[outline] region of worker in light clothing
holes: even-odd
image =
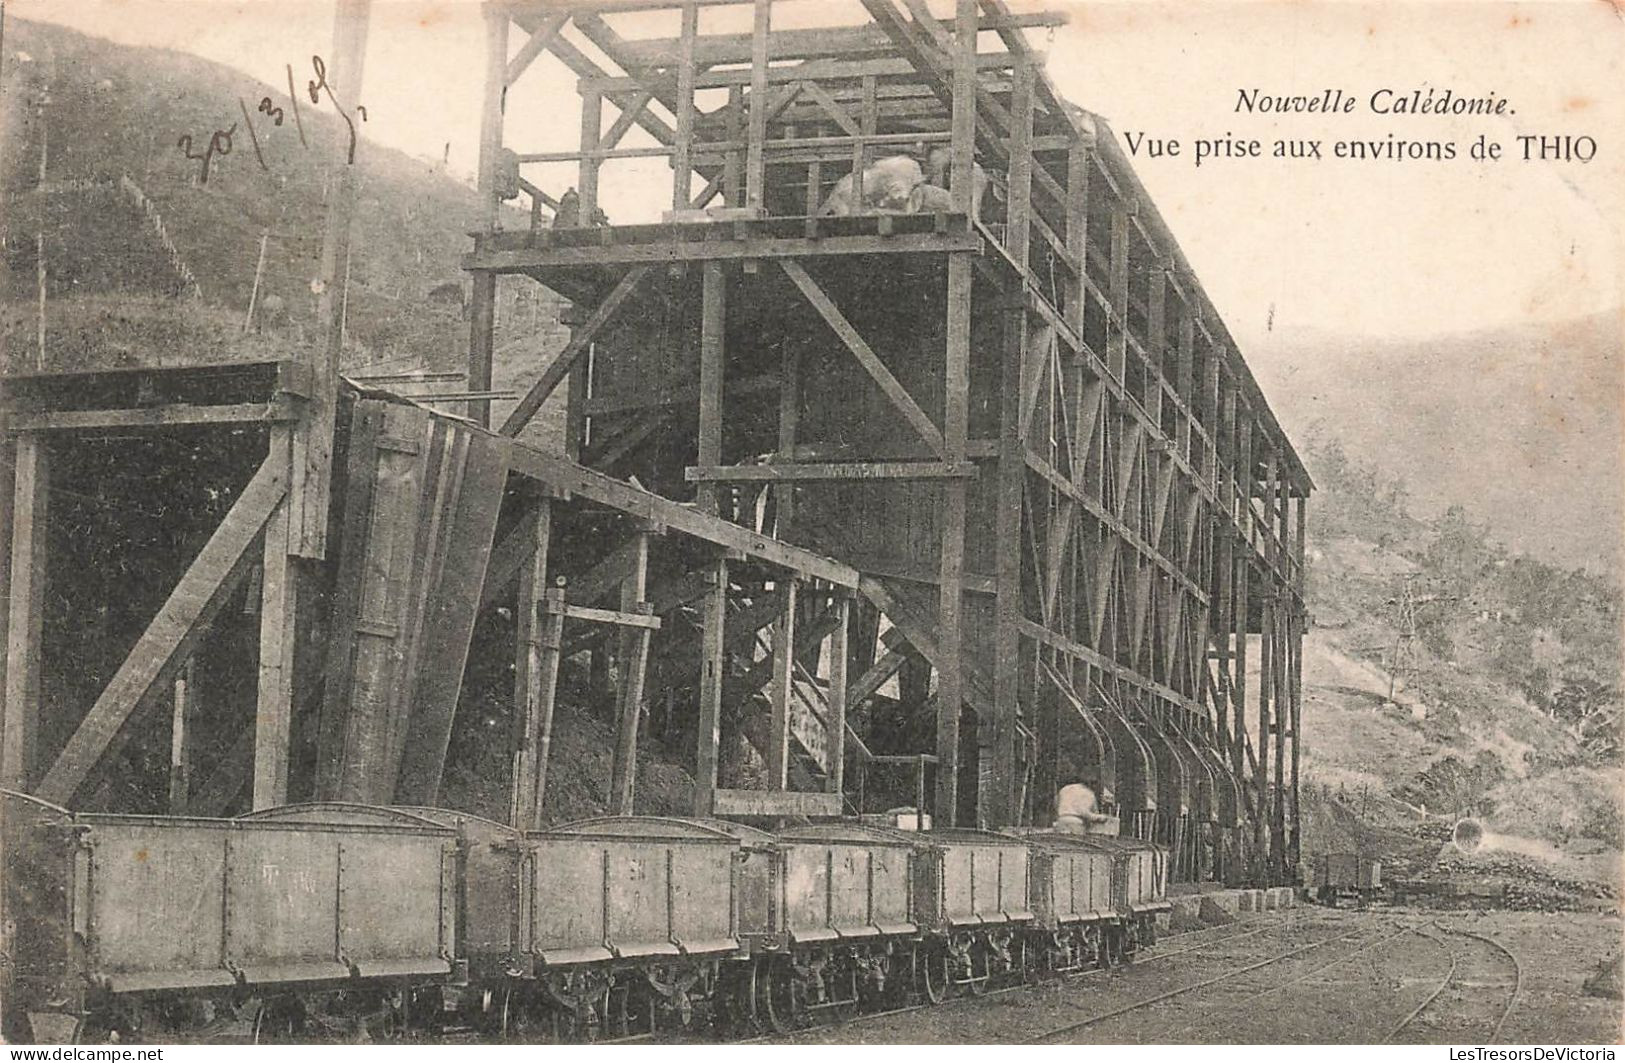
[[[1059,832],[1083,834],[1100,824],[1107,822],[1111,818],[1098,810],[1096,789],[1087,783],[1081,781],[1064,785],[1058,793],[1054,829]]]

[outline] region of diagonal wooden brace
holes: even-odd
[[[288,484],[288,458],[284,452],[269,455],[195,559],[63,749],[38,789],[38,796],[66,806],[97,763],[106,754],[129,719],[152,692],[166,685],[199,641],[254,558],[250,549],[286,492]]]

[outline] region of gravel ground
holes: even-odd
[[[1584,996],[1580,986],[1597,965],[1621,945],[1621,921],[1616,915],[1524,912],[1432,913],[1394,909],[1349,911],[1300,908],[1218,930],[1168,937],[1131,967],[800,1033],[783,1043],[1007,1043],[1040,1040],[1054,1043],[1374,1043],[1388,1039],[1409,1043],[1486,1044],[1505,1014],[1497,1043],[1617,1044],[1621,1037],[1621,1002]],[[1518,967],[1494,946],[1468,934],[1490,938],[1512,951]],[[1423,1008],[1404,1029],[1395,1029],[1417,1008]]]

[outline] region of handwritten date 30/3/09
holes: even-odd
[[[200,148],[190,132],[178,138],[177,147],[186,158],[200,164],[198,179],[200,184],[207,184],[213,159],[231,155],[240,125],[248,134],[261,170],[269,170],[260,147],[259,135],[244,99],[239,98],[242,120],[226,128],[214,130]],[[325,62],[320,55],[313,55],[310,60],[314,76],[306,81],[305,92],[312,105],[320,106],[324,95],[345,124],[347,132],[347,163],[354,164],[358,139],[356,121],[367,122],[365,105],[357,104],[349,111],[340,104],[328,82]],[[302,121],[299,94],[295,89],[292,67],[287,66],[288,96],[301,146],[308,148]],[[256,113],[266,117],[273,128],[282,128],[288,113],[269,96],[263,96],[256,107]]]

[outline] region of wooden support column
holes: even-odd
[[[1259,672],[1257,696],[1257,732],[1256,751],[1257,761],[1255,783],[1259,815],[1254,825],[1255,844],[1264,861],[1267,876],[1274,863],[1274,854],[1271,850],[1274,820],[1270,789],[1270,753],[1272,720],[1271,703],[1273,692],[1274,670],[1275,617],[1273,581],[1267,570],[1261,573],[1260,601],[1261,605]]]
[[[1069,149],[1066,194],[1066,251],[1076,267],[1076,279],[1069,284],[1066,297],[1065,322],[1077,337],[1084,336],[1085,310],[1088,302],[1087,269],[1087,230],[1092,144],[1080,138]]]
[[[582,105],[580,135],[580,158],[578,176],[579,225],[590,226],[596,211],[601,160],[594,155],[599,148],[602,132],[602,92],[595,88],[585,85],[581,90]]]
[[[10,568],[10,599],[8,605],[3,724],[0,730],[0,786],[27,791],[37,771],[39,730],[43,593],[47,574],[48,538],[49,452],[44,435],[24,432],[16,437],[11,517]]]
[[[703,264],[702,283],[702,304],[697,461],[700,466],[716,466],[721,464],[723,394],[725,363],[726,276],[722,261],[708,260]],[[695,496],[702,512],[715,514],[718,510],[718,486],[713,483],[700,483]]]
[[[613,763],[610,793],[610,812],[617,815],[631,815],[633,811],[636,776],[638,735],[649,646],[652,633],[649,627],[628,627],[620,630],[618,661],[620,675],[619,704],[616,751]],[[647,612],[647,572],[650,531],[636,532],[636,551],[631,573],[622,584],[620,606],[623,613]]]
[[[298,609],[299,569],[291,553],[290,500],[285,496],[266,522],[262,555],[258,679],[255,725],[252,808],[258,810],[286,804],[294,709],[293,691]],[[271,430],[271,458],[287,462],[290,451],[289,429],[278,427]]]
[[[469,390],[473,392],[491,392],[494,354],[495,310],[498,276],[489,270],[479,270],[472,273],[469,313],[469,350],[467,376]],[[490,401],[486,399],[471,399],[466,402],[467,416],[483,427],[490,427]]]
[[[799,583],[792,577],[787,576],[781,580],[777,591],[779,610],[772,637],[772,675],[770,740],[767,752],[768,789],[783,790],[787,787],[790,728],[789,707],[793,694],[795,627]]]
[[[826,791],[839,796],[843,793],[847,705],[847,668],[851,619],[851,594],[843,588],[835,588],[833,607],[835,614],[829,656],[829,673],[826,712],[826,744],[829,760],[826,776]]]
[[[787,462],[793,462],[798,431],[801,399],[801,347],[804,340],[798,334],[784,337],[781,353],[778,435],[778,457]],[[795,514],[794,482],[785,481],[776,486],[774,498],[777,510],[776,538],[790,540]]]
[[[1012,73],[1012,124],[1008,178],[1006,248],[1014,260],[1024,268],[1028,265],[1032,174],[1033,165],[1032,146],[1035,70],[1032,62],[1024,58],[1018,58]]]
[[[551,529],[552,501],[544,498],[536,500],[534,520],[526,522],[531,555],[520,569],[516,602],[516,633],[514,691],[514,728],[509,823],[517,829],[530,829],[539,825],[562,632],[564,590],[558,590],[556,608],[543,612],[549,590],[546,580]]]
[[[674,176],[672,202],[674,210],[687,210],[692,202],[694,101],[696,71],[695,42],[698,31],[699,6],[694,0],[689,0],[682,5],[677,70],[677,95],[674,113],[676,120],[676,139],[673,161]]]
[[[507,9],[499,5],[486,5],[484,9],[486,36],[486,76],[482,103],[478,168],[478,186],[481,198],[481,227],[486,232],[497,231],[500,208],[497,177],[503,144],[504,105],[508,76],[508,40],[510,21]],[[473,274],[470,310],[470,342],[467,378],[468,389],[474,393],[490,392],[492,379],[496,275],[486,270]],[[490,424],[490,399],[471,399],[465,403],[467,417],[484,427]]]
[[[751,48],[751,73],[746,165],[746,206],[761,209],[765,202],[765,145],[767,133],[768,87],[769,36],[771,27],[771,0],[754,0]]]
[[[1110,313],[1107,329],[1107,366],[1112,376],[1121,383],[1125,378],[1127,353],[1128,310],[1128,239],[1131,208],[1127,203],[1118,203],[1111,212],[1109,286]]]
[[[348,137],[335,129],[330,152],[330,194],[321,257],[322,288],[318,297],[318,320],[325,331],[324,345],[314,364],[311,409],[296,433],[293,446],[295,464],[291,489],[293,554],[315,560],[325,559],[339,374],[343,361],[344,320],[358,171]],[[333,53],[329,56],[327,81],[338,105],[349,114],[361,102],[371,0],[336,0]]]
[[[1304,607],[1305,571],[1306,498],[1301,496],[1294,500],[1294,544],[1297,563],[1293,612],[1293,627],[1289,637],[1292,663],[1290,704],[1292,748],[1290,788],[1292,797],[1292,829],[1289,854],[1290,865],[1296,882],[1300,875],[1301,841],[1302,824],[1300,798],[1301,715],[1303,676],[1303,641],[1306,633],[1307,615]]]
[[[698,741],[694,815],[707,817],[713,813],[713,795],[718,783],[719,775],[723,682],[725,670],[725,632],[729,576],[727,558],[719,558],[707,577],[710,585],[703,604],[700,662]]]
[[[963,601],[962,583],[967,509],[967,484],[962,479],[945,482],[942,498],[938,620],[938,686],[936,822],[948,827],[959,823],[958,778],[961,765],[960,718],[964,703],[961,614]],[[949,260],[948,283],[944,437],[946,461],[964,460],[967,440],[972,279],[971,264],[967,256],[954,255]]]
[[[1026,442],[1020,428],[1020,404],[1028,383],[1022,372],[1030,362],[1024,349],[1029,340],[1025,311],[1018,309],[1004,314],[1004,349],[1001,361],[999,449],[994,521],[994,570],[995,583],[993,667],[993,787],[981,796],[981,820],[990,827],[1017,826],[1020,811],[1016,803],[1016,749],[1018,736],[1020,661],[1020,622],[1022,615],[1023,492],[1026,474]]]

